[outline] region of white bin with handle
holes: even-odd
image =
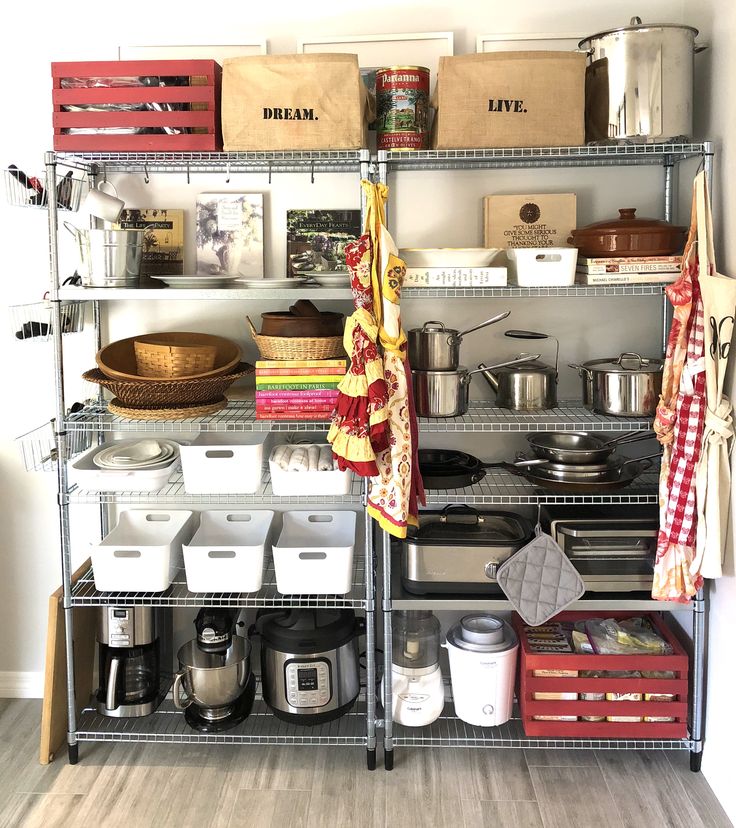
[[[275,512],[268,510],[202,511],[199,528],[189,543],[183,546],[184,562],[188,589],[193,592],[254,592],[262,587],[264,554]]]
[[[525,287],[550,286],[574,286],[578,253],[578,249],[573,247],[560,247],[558,248],[510,248],[506,251],[509,264],[510,282]]]
[[[351,590],[356,524],[356,514],[352,511],[290,511],[283,514],[283,527],[277,542],[272,545],[277,589],[280,594],[346,594]]]
[[[203,433],[189,446],[182,446],[180,450],[185,491],[189,494],[252,494],[258,490],[262,477],[263,447],[269,433],[245,432],[241,433]]]
[[[98,545],[93,545],[91,553],[95,585],[98,590],[106,592],[115,591],[162,592],[170,586],[178,570],[183,566],[182,545],[192,537],[196,523],[196,513],[188,510],[160,510],[140,509],[121,511],[117,525]]]

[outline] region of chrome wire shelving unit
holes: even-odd
[[[607,599],[585,596],[574,607],[595,612],[619,607],[634,610],[686,610],[693,613],[693,659],[689,739],[671,741],[534,739],[525,736],[521,721],[515,718],[501,728],[485,729],[470,727],[455,717],[451,705],[436,723],[426,728],[405,728],[393,723],[391,682],[383,682],[383,739],[385,768],[393,768],[395,746],[532,747],[559,748],[634,749],[666,748],[691,750],[691,768],[699,771],[703,746],[706,594],[701,589],[689,605],[654,603],[649,596],[622,594]],[[665,220],[673,221],[679,164],[689,160],[701,162],[712,185],[713,147],[711,142],[459,150],[379,151],[377,155],[378,179],[384,183],[404,172],[572,167],[657,166],[663,168],[662,213]],[[519,433],[542,430],[615,432],[651,429],[651,421],[599,417],[579,406],[562,403],[559,409],[539,415],[503,413],[487,404],[474,404],[463,418],[420,420],[420,431],[461,434],[466,432]],[[571,503],[579,505],[657,503],[657,475],[645,474],[628,487],[612,494],[583,496],[557,495],[542,491],[508,472],[492,471],[481,483],[467,489],[428,493],[428,505],[464,504],[535,505],[543,503]],[[412,596],[402,591],[393,570],[390,536],[383,531],[381,542],[384,675],[392,675],[392,609],[430,608],[461,611],[473,605],[467,598],[455,596],[455,600]],[[493,297],[546,297],[567,296],[610,297],[664,296],[663,285],[635,285],[579,286],[543,289],[490,288]],[[417,288],[425,297],[450,298],[477,298],[476,288]],[[663,351],[669,322],[667,301],[663,298],[661,318]],[[482,600],[474,608],[508,610],[508,603]]]

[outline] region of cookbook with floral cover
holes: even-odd
[[[287,210],[287,277],[307,275],[311,272],[334,273],[348,273],[345,261],[345,245],[361,236],[361,218],[359,209],[332,210]]]
[[[263,195],[259,193],[202,193],[197,196],[196,211],[196,258],[198,275],[238,275],[249,278],[262,278],[264,273],[263,230]]]

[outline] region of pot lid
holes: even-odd
[[[584,367],[596,370],[615,373],[641,373],[662,372],[664,363],[662,359],[645,357],[633,352],[625,352],[616,357],[593,360],[583,363]]]
[[[531,534],[531,528],[525,519],[510,513],[486,513],[472,512],[455,514],[451,512],[436,515],[430,520],[423,523],[413,536],[413,540],[431,544],[445,544],[471,546],[504,546],[525,541]]]
[[[338,648],[353,639],[356,634],[356,620],[353,610],[321,609],[307,609],[285,610],[260,615],[258,624],[264,643],[279,651],[293,653],[315,653]]]
[[[482,653],[504,652],[518,645],[517,637],[510,625],[499,617],[483,613],[473,613],[465,616],[448,630],[446,642],[460,649]]]
[[[595,40],[609,35],[630,32],[641,32],[654,31],[666,29],[680,29],[692,32],[694,38],[698,36],[699,30],[691,26],[676,24],[646,24],[642,23],[641,18],[635,16],[631,18],[629,26],[606,30],[597,33],[586,37],[578,42],[578,48],[582,49],[588,44]]]
[[[687,228],[675,225],[663,220],[636,216],[636,208],[626,207],[628,208],[619,208],[619,217],[589,224],[581,228],[577,228],[572,231],[573,236],[584,237],[589,234],[597,236],[610,234],[615,235],[625,232],[629,233],[678,230],[684,232]]]
[[[414,328],[409,331],[411,333],[442,333],[440,332],[454,333],[455,331],[446,327],[443,322],[434,320],[426,322],[421,328]]]

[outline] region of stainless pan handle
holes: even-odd
[[[592,379],[592,370],[583,365],[571,363],[567,366],[577,371],[581,378],[584,374],[588,379]]]
[[[505,311],[469,329],[467,329],[449,337],[449,341],[461,341],[464,336],[470,333],[474,332],[492,324],[499,322],[506,318],[510,315],[510,311]]]
[[[182,696],[182,683],[186,670],[181,670],[175,674],[172,690],[173,701],[176,708],[182,710],[187,708],[192,704],[192,700],[189,696],[185,695]]]

